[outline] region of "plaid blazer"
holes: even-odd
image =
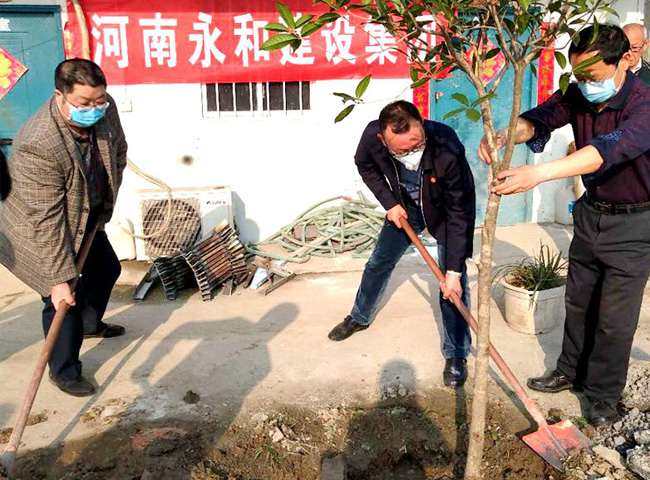
[[[53,97],[28,120],[14,139],[9,165],[13,186],[11,194],[0,206],[0,262],[21,280],[41,295],[48,296],[53,285],[71,280],[79,275],[75,265],[75,257],[80,248],[87,227],[90,205],[84,165],[80,150],[60,113]],[[108,178],[108,187],[99,220],[100,227],[110,220],[126,163],[127,145],[114,100],[109,98],[111,104],[104,118],[95,125],[97,143]]]

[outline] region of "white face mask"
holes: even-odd
[[[413,171],[417,170],[421,162],[422,156],[423,156],[424,148],[414,151],[410,152],[404,155],[393,155],[394,158],[405,166],[409,170]]]

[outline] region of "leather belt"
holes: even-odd
[[[611,215],[636,213],[650,211],[650,202],[639,203],[635,204],[614,204],[603,202],[598,202],[585,195],[585,201],[593,208],[602,214]]]

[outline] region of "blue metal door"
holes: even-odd
[[[477,204],[477,226],[483,222],[487,203],[487,167],[478,157],[478,147],[483,134],[482,122],[475,123],[462,114],[443,120],[446,114],[460,107],[459,103],[451,97],[455,93],[461,93],[471,101],[478,98],[473,86],[462,71],[455,71],[448,79],[432,82],[431,109],[433,119],[445,123],[455,129],[466,150],[466,155],[475,179]],[[532,193],[527,193],[504,197],[501,201],[498,220],[499,225],[509,225],[529,221],[532,217]],[[497,90],[497,98],[491,100],[495,125],[499,128],[507,127],[512,103],[512,86],[514,79],[514,72],[509,69]],[[522,112],[532,108],[536,99],[536,79],[528,69],[524,79],[522,97]],[[533,156],[525,145],[518,145],[515,150],[511,165],[515,166],[533,162]]]
[[[16,85],[0,102],[0,139],[6,149],[16,133],[30,116],[44,104],[54,91],[54,76],[55,68],[64,58],[63,41],[59,6],[0,6],[0,41],[0,45],[29,69]]]

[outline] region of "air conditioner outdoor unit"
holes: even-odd
[[[136,239],[136,260],[150,260],[155,258],[177,254],[181,248],[189,247],[209,236],[217,225],[224,221],[234,228],[231,191],[229,187],[201,187],[172,189],[172,199],[171,219],[163,233],[147,239]],[[137,235],[144,236],[157,232],[164,226],[169,209],[167,191],[155,189],[146,189],[135,191],[138,203],[134,223],[134,230]]]

